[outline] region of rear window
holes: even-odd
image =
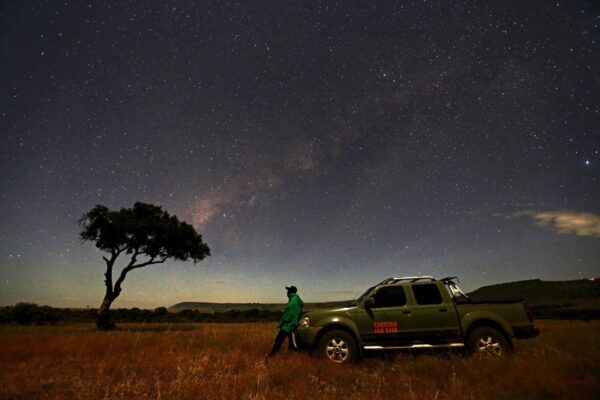
[[[418,285],[413,285],[412,290],[416,301],[418,305],[442,304],[442,298],[437,285],[435,284],[420,284]]]
[[[373,307],[377,308],[394,307],[398,307],[406,305],[406,296],[403,287],[399,286],[389,286],[387,287],[382,287],[375,293],[374,298],[375,303]]]

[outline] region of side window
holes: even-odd
[[[375,293],[374,298],[375,303],[373,308],[398,307],[406,305],[406,296],[403,287],[399,286],[387,286],[381,288]]]
[[[412,290],[416,300],[417,304],[421,305],[442,304],[442,298],[437,285],[435,284],[418,284],[412,286]]]

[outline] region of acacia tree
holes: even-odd
[[[202,236],[190,224],[181,221],[175,216],[171,216],[159,206],[137,202],[132,208],[123,208],[117,211],[111,211],[106,206],[97,205],[79,219],[82,229],[80,236],[81,240],[94,242],[96,247],[110,254],[103,256],[106,266],[105,279],[106,293],[97,314],[97,327],[102,330],[115,328],[110,316],[110,306],[121,293],[123,282],[130,271],[155,264],[161,264],[170,259],[185,261],[192,259],[195,263],[210,255],[210,248],[202,241]],[[122,255],[128,256],[129,260],[113,284],[113,270],[117,258]]]

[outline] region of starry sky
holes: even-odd
[[[97,203],[120,209],[141,201],[157,204],[196,226],[212,249],[212,256],[199,264],[171,262],[131,272],[114,307],[165,307],[181,301],[250,302],[285,302],[284,285],[295,284],[305,301],[348,299],[387,277],[412,275],[459,276],[467,291],[486,284],[533,278],[556,280],[600,275],[600,3],[593,1],[289,1],[13,1],[0,3],[0,305],[26,301],[57,306],[98,307],[104,292],[102,253],[78,239],[78,218]]]

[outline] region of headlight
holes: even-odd
[[[300,321],[299,326],[303,328],[306,328],[310,327],[310,321],[309,317],[305,316]]]

